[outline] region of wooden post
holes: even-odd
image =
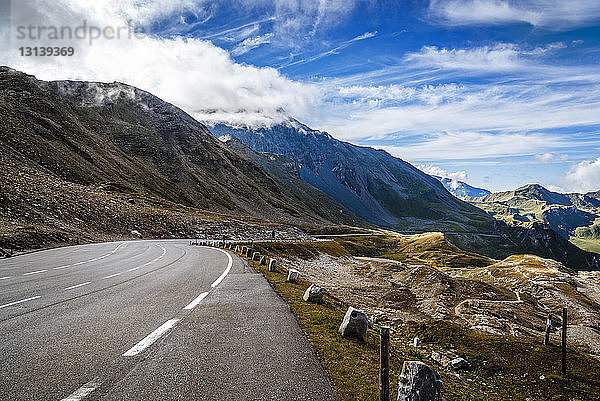
[[[567,356],[567,307],[563,308],[562,319],[562,360],[561,371],[563,376],[566,375],[567,369],[567,364],[566,360]]]
[[[551,328],[551,316],[552,315],[548,314],[546,323],[546,327],[544,341],[544,345],[549,345],[549,340]]]
[[[389,401],[390,392],[389,381],[389,339],[390,327],[381,326],[380,343],[380,373],[379,388],[380,392],[379,399],[381,401]]]

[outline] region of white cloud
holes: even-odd
[[[301,116],[313,109],[320,98],[320,90],[314,85],[293,81],[283,76],[273,68],[258,68],[253,66],[237,64],[227,52],[204,40],[145,36],[140,39],[98,39],[90,46],[86,41],[73,40],[70,44],[77,50],[74,57],[20,57],[13,42],[14,49],[0,49],[0,62],[46,80],[69,79],[104,81],[121,81],[148,91],[182,108],[194,116],[214,118],[221,116],[223,111],[233,113],[241,119],[247,114],[249,124],[263,123],[279,116],[282,108],[295,115]],[[51,24],[77,26],[85,20],[88,25],[105,26],[126,26],[129,19],[138,15],[134,12],[123,14],[128,8],[108,0],[94,2],[93,13],[83,9],[81,1],[66,1],[43,5],[38,9],[13,9],[14,16],[24,21],[46,21],[43,25]],[[163,2],[146,1],[150,11],[146,10],[140,18],[147,18],[160,12]],[[47,41],[27,41],[39,45],[53,42]],[[218,110],[207,114],[206,110]]]
[[[547,153],[541,153],[537,154],[534,156],[536,160],[542,163],[550,163],[557,160],[563,161],[568,159],[568,155],[564,154],[558,154],[550,152],[545,152]]]
[[[364,86],[356,85],[339,87],[338,92],[339,96],[359,101],[382,100],[405,101],[413,98],[417,92],[415,88],[408,88],[401,85],[394,84],[387,86]]]
[[[600,107],[600,74],[594,66],[564,66],[541,63],[548,53],[566,46],[560,42],[555,42],[531,49],[523,49],[513,44],[504,44],[466,49],[439,49],[435,47],[424,47],[420,52],[408,54],[397,67],[379,73],[369,73],[323,82],[328,101],[318,119],[318,127],[347,140],[382,140],[406,143],[411,146],[431,138],[478,133],[473,139],[482,141],[493,149],[482,149],[482,155],[533,155],[559,151],[573,145],[562,135],[549,132],[568,127],[573,132],[580,127],[600,126],[600,116],[597,111]],[[512,145],[501,141],[509,135],[519,136],[534,132],[521,144]],[[362,85],[361,82],[384,81],[393,75],[395,80],[407,82],[402,85],[395,83],[374,86]],[[488,74],[481,84],[468,83],[474,74]],[[467,82],[431,85],[426,83],[452,79]],[[426,159],[450,155],[443,148],[440,153],[431,153]],[[498,139],[501,146],[494,151],[494,138]],[[599,144],[596,139],[586,144],[592,146]]]
[[[553,192],[564,193],[569,192],[567,191],[566,191],[560,186],[555,185],[551,184],[544,184],[543,186],[547,189]]]
[[[519,23],[526,23],[538,27],[554,30],[560,30],[589,25],[600,18],[600,3],[596,0],[530,0],[526,1],[510,0],[430,0],[429,12],[432,17],[442,23],[450,26]]]
[[[273,32],[278,41],[284,42],[287,45],[298,48],[304,47],[306,39],[312,37],[319,31],[325,31],[346,18],[355,7],[358,0],[277,0],[273,1],[275,22]],[[257,3],[266,3],[264,0]]]
[[[428,135],[417,141],[400,145],[388,146],[380,146],[395,156],[408,160],[434,161],[441,160],[472,160],[529,154],[533,154],[537,150],[549,147],[566,147],[568,142],[563,138],[556,138],[541,134],[470,132],[445,132]]]
[[[563,187],[569,191],[582,193],[600,190],[600,157],[594,160],[583,161],[573,166],[567,173],[564,178],[564,183]]]
[[[453,189],[457,189],[460,184],[459,181],[465,182],[468,177],[466,171],[449,172],[449,171],[433,165],[429,164],[417,164],[415,167],[429,175],[437,176],[442,178],[446,178],[451,180],[450,184]]]
[[[336,46],[330,49],[308,57],[293,61],[291,61],[281,66],[282,67],[288,67],[293,65],[304,64],[312,62],[323,58],[332,55],[338,54],[340,50],[342,50],[352,45],[353,43],[371,38],[376,36],[377,31],[373,32],[367,32],[363,34],[348,40],[342,42]]]
[[[600,117],[597,112],[600,105],[600,87],[590,87],[586,93],[578,93],[570,88],[551,90],[547,88],[527,85],[493,86],[473,86],[467,87],[455,85],[427,86],[417,87],[412,97],[415,101],[401,103],[406,97],[405,91],[377,89],[375,94],[381,94],[398,92],[401,104],[381,105],[371,103],[364,105],[364,98],[351,104],[333,105],[337,112],[330,112],[322,117],[320,127],[348,140],[357,139],[382,139],[402,135],[429,133],[475,131],[500,132],[521,132],[546,130],[558,128],[600,124]],[[359,90],[344,90],[340,93],[359,92]],[[534,150],[530,154],[541,153]],[[339,109],[346,109],[342,113]]]
[[[428,68],[441,68],[445,70],[459,70],[489,74],[510,72],[547,73],[552,72],[557,67],[549,67],[537,62],[542,58],[558,50],[568,47],[564,42],[553,42],[545,45],[529,49],[518,46],[512,43],[498,43],[492,46],[486,46],[461,49],[449,49],[432,46],[425,46],[418,52],[407,53],[403,60],[411,65],[411,67]]]
[[[254,49],[264,44],[269,44],[273,35],[274,34],[269,33],[257,36],[252,38],[248,38],[244,40],[234,48],[230,53],[234,56],[238,56],[246,53],[253,49]]]
[[[451,69],[473,70],[500,71],[514,69],[520,66],[519,57],[519,49],[513,44],[498,44],[492,47],[486,46],[477,48],[463,49],[448,49],[444,48],[440,49],[434,46],[424,46],[419,53],[410,53],[406,55],[405,60],[417,66],[426,67],[439,67]]]
[[[372,32],[367,32],[352,39],[352,41],[358,41],[367,39],[372,38],[376,36],[378,32],[376,31]]]

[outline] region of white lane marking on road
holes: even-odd
[[[129,272],[137,270],[142,267],[144,267],[154,263],[158,261],[164,257],[166,253],[167,252],[165,248],[158,244],[156,245],[161,248],[163,250],[162,254],[158,257],[148,262],[144,263],[145,264],[126,270]]]
[[[209,293],[207,292],[205,292],[201,294],[195,299],[187,305],[184,309],[187,310],[191,310],[195,308]]]
[[[78,389],[66,398],[64,398],[60,401],[79,401],[83,399],[94,391],[99,387],[101,383],[94,381],[92,381],[85,384]]]
[[[225,270],[217,280],[211,284],[212,289],[213,288],[220,284],[221,281],[226,277],[230,270],[232,266],[233,261],[231,255],[227,252],[223,250],[217,248],[217,250],[218,250],[225,254],[228,258],[228,264]]]
[[[164,334],[168,331],[178,323],[180,319],[175,318],[167,321],[162,325],[138,343],[133,347],[123,354],[122,356],[126,357],[130,356],[134,356],[142,352],[151,345],[155,342]]]
[[[7,276],[3,277],[0,277],[0,280],[5,280],[11,278],[11,276]]]
[[[65,288],[65,292],[67,290],[69,290],[81,287],[87,285],[91,284],[91,282],[86,282],[84,283],[83,283],[76,285]]]
[[[36,274],[43,273],[48,271],[47,269],[43,269],[44,270],[35,271],[22,274],[25,276]]]
[[[121,275],[121,273],[117,273],[104,277],[104,279],[107,279],[115,277]]]
[[[29,298],[17,301],[2,305],[0,305],[0,309],[18,304],[32,300],[34,300],[42,297],[40,296],[35,296]]]
[[[114,250],[109,253],[100,256],[95,258],[84,261],[79,262],[72,264],[55,267],[54,266],[53,270],[58,270],[63,269],[69,267],[78,266],[83,264],[92,262],[97,261],[112,255],[125,244],[124,242],[120,244],[114,249]]]

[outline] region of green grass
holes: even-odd
[[[556,346],[545,347],[538,341],[513,337],[499,337],[472,331],[447,321],[427,321],[429,322],[406,324],[391,336],[391,399],[395,398],[397,390],[397,379],[404,360],[421,360],[438,370],[444,384],[442,395],[449,401],[470,400],[502,401],[507,400],[560,400],[587,401],[600,400],[600,361],[572,350],[568,354],[568,373],[565,378],[560,375],[560,348]],[[286,282],[287,272],[281,265],[278,272],[269,272],[266,267],[251,261],[251,265],[264,275],[278,294],[286,301],[313,345],[333,382],[340,400],[378,400],[379,341],[378,332],[374,329],[369,329],[364,343],[341,338],[337,331],[348,306],[328,293],[324,305],[309,304],[302,300],[302,295],[310,283],[302,278],[295,284]],[[255,244],[255,248],[269,255],[311,255],[318,249],[325,249],[333,253],[341,252],[337,246],[330,243],[305,243],[301,244],[273,243]],[[438,367],[429,358],[432,350],[454,350],[469,361],[471,369],[460,374]],[[418,350],[406,344],[415,336],[419,336],[423,344]]]
[[[427,265],[434,267],[470,267],[475,266],[479,267],[491,265],[497,261],[487,257],[460,249],[453,244],[441,233],[432,233],[432,235],[412,236],[407,236],[383,234],[367,236],[352,236],[336,238],[336,241],[353,255],[357,256],[378,257],[396,260],[407,263],[413,263]]]
[[[569,241],[578,247],[586,251],[600,254],[600,239],[586,238],[575,237],[571,236]]]

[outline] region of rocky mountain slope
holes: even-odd
[[[262,154],[255,151],[247,147],[229,134],[218,139],[226,144],[228,148],[232,150],[241,157],[247,159],[261,167],[265,171],[282,186],[290,197],[299,199],[319,215],[327,216],[333,221],[342,221],[351,225],[370,226],[367,222],[355,216],[352,212],[329,196],[316,188],[300,179],[293,168],[293,161],[280,155]]]
[[[400,159],[394,157],[384,151],[358,146],[335,139],[325,132],[314,130],[290,118],[286,122],[266,128],[242,128],[219,124],[209,127],[216,136],[229,134],[253,150],[286,157],[289,165],[301,179],[326,193],[360,217],[374,224],[390,227],[399,230],[418,230],[483,231],[490,230],[491,219],[479,209],[459,200],[448,192],[439,181]]]
[[[532,184],[510,191],[495,193],[479,198],[466,198],[470,203],[486,211],[496,218],[518,225],[530,225],[534,222],[546,223],[555,231],[564,238],[585,249],[596,252],[600,251],[600,198],[597,193],[581,194],[574,193],[564,194],[550,191],[538,184]]]
[[[433,175],[434,178],[440,180],[446,189],[455,196],[459,198],[472,197],[482,197],[491,194],[489,190],[481,188],[474,187],[462,181],[450,179],[450,178]]]
[[[113,183],[130,191],[144,193],[186,206],[215,212],[255,217],[298,224],[361,223],[359,219],[332,199],[312,188],[310,195],[298,190],[291,195],[286,183],[271,176],[255,162],[234,152],[215,138],[206,127],[179,109],[142,90],[120,83],[98,83],[65,81],[45,82],[2,66],[0,70],[0,140],[3,159],[44,172],[67,182],[85,185]],[[315,198],[321,199],[319,207],[315,207]]]

